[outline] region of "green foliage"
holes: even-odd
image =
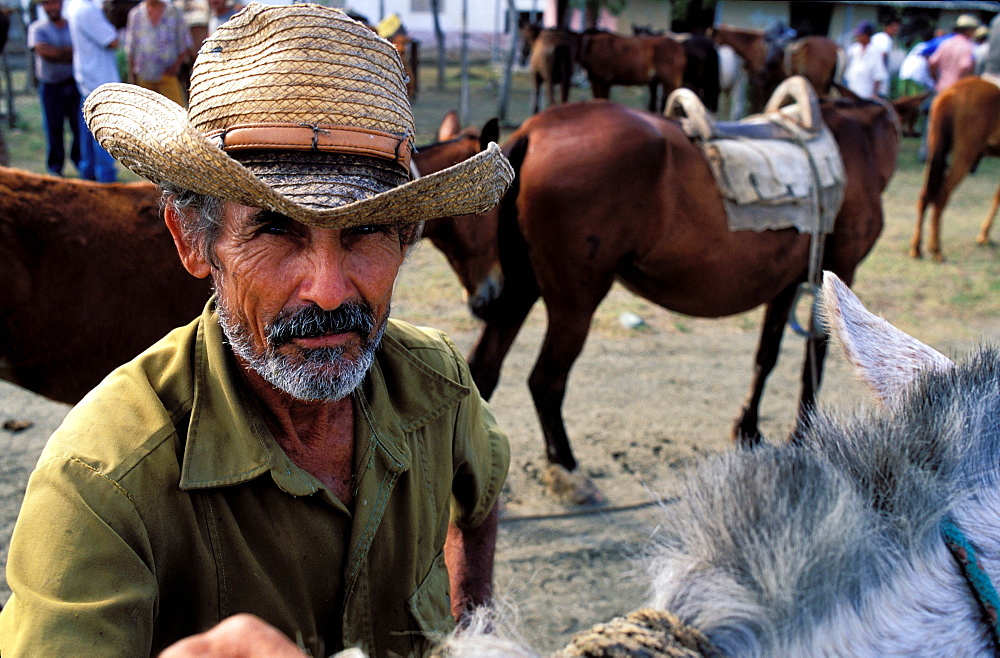
[[[604,8],[614,15],[618,15],[624,8],[627,4],[627,0],[570,0],[570,6],[579,9],[585,9],[589,6],[593,5],[599,8]]]

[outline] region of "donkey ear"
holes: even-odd
[[[851,290],[838,276],[827,270],[824,275],[821,297],[826,324],[832,336],[840,346],[860,378],[873,392],[880,401],[886,402],[893,394],[910,384],[920,372],[930,369],[944,372],[954,367],[953,362],[935,350],[896,328],[883,319],[869,312]]]

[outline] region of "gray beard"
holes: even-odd
[[[291,353],[280,353],[269,343],[262,354],[255,351],[247,327],[235,317],[220,293],[217,300],[216,307],[223,332],[235,354],[247,363],[250,368],[274,387],[299,400],[334,402],[349,396],[363,381],[374,360],[374,354],[383,336],[387,323],[388,313],[381,319],[375,333],[363,341],[359,357],[353,362],[343,355],[344,347],[307,349],[295,348]]]

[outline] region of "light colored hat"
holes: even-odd
[[[978,27],[982,24],[976,16],[969,14],[962,14],[957,19],[955,23],[955,28],[968,29],[973,29]]]
[[[267,6],[253,3],[224,24],[205,41],[192,68],[189,111],[158,94],[130,84],[103,84],[88,97],[84,110],[89,127],[103,147],[132,171],[156,183],[170,182],[188,190],[270,210],[314,227],[339,228],[391,221],[412,221],[485,212],[496,204],[513,179],[513,170],[496,144],[464,162],[408,182],[414,123],[406,93],[404,68],[394,47],[340,11],[315,5]]]

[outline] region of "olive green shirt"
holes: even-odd
[[[355,503],[351,511],[317,479],[288,459],[265,427],[259,407],[239,374],[210,302],[200,319],[175,331],[110,376],[74,408],[50,439],[30,479],[10,547],[7,570],[12,596],[0,615],[0,652],[5,656],[137,656],[154,654],[177,639],[205,630],[234,613],[249,612],[266,619],[318,657],[355,645],[374,656],[421,654],[429,648],[427,634],[451,629],[449,584],[442,553],[449,520],[464,528],[477,528],[493,508],[507,473],[509,444],[474,387],[462,355],[443,334],[391,320],[369,375],[355,394]]]

